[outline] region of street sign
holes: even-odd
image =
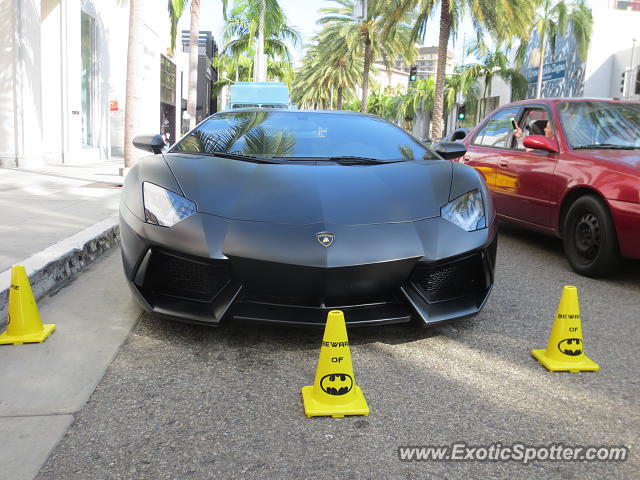
[[[554,80],[564,78],[566,75],[566,60],[561,60],[556,62],[548,63],[544,64],[543,75],[543,81]],[[537,83],[537,80],[539,68],[540,67],[528,68],[527,77],[528,83]]]

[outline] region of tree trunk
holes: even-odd
[[[261,7],[258,34],[257,46],[254,61],[254,82],[262,82],[266,81],[266,76],[264,73],[266,70],[265,65],[263,65],[264,57],[265,29],[265,13],[266,7],[265,0],[261,0]]]
[[[480,121],[486,117],[487,113],[487,100],[488,102],[487,95],[487,79],[486,74],[483,80],[484,85],[483,86],[483,97],[481,101],[482,108],[481,109],[481,116],[478,121]]]
[[[343,87],[341,86],[339,86],[337,90],[337,110],[342,110],[342,91]]]
[[[450,0],[442,0],[441,5],[440,24],[436,78],[434,106],[432,115],[431,132],[430,138],[434,141],[438,141],[442,138],[443,112],[445,83],[448,43],[451,31]]]
[[[542,94],[542,89],[543,69],[544,65],[545,47],[546,39],[544,34],[541,39],[540,58],[539,69],[537,81],[536,98],[541,98]]]
[[[421,140],[425,137],[422,136],[423,132],[424,117],[422,115],[422,110],[416,110],[412,130],[412,134],[419,139]]]
[[[139,128],[139,111],[141,107],[142,87],[141,81],[142,77],[141,71],[143,64],[142,60],[143,52],[143,48],[142,35],[144,24],[143,25],[144,0],[129,0],[130,6],[129,28],[128,39],[126,93],[124,145],[124,167],[129,168],[135,163],[136,157],[136,151],[132,142]]]
[[[199,39],[199,26],[200,4],[200,0],[192,0],[191,9],[191,18],[189,48],[189,72],[187,112],[190,117],[189,122],[189,128],[192,129],[196,126],[197,121],[196,117],[197,95],[197,82]]]
[[[367,110],[368,92],[369,75],[371,60],[371,52],[372,48],[371,41],[368,30],[362,33],[365,38],[364,62],[364,66],[362,86],[362,94],[361,101],[360,112],[366,113]]]

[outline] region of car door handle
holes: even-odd
[[[498,165],[501,167],[508,167],[509,163],[508,160],[504,159],[500,159],[498,162]]]

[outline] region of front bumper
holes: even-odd
[[[630,258],[640,258],[640,203],[635,203],[612,200],[608,200],[615,226],[619,245],[622,256]]]
[[[146,310],[183,321],[213,325],[232,320],[291,325],[323,326],[329,309],[343,309],[348,325],[364,325],[407,322],[414,318],[425,324],[433,324],[472,315],[480,311],[493,286],[496,250],[495,226],[475,232],[464,232],[440,217],[411,223],[357,226],[303,225],[276,225],[257,222],[235,221],[200,213],[191,216],[169,229],[144,223],[123,206],[121,210],[121,233],[124,270],[135,297]],[[315,236],[320,230],[335,233],[335,243],[327,249],[318,243]]]

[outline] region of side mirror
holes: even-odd
[[[434,151],[444,159],[449,160],[461,157],[465,155],[467,151],[466,147],[462,144],[457,142],[439,142],[432,147]]]
[[[462,129],[459,129],[453,132],[451,137],[452,141],[460,140],[465,138],[466,136],[466,131]]]
[[[555,141],[550,140],[542,135],[530,135],[525,137],[523,141],[523,146],[530,149],[543,150],[552,153],[558,153],[558,148]]]
[[[155,135],[139,135],[135,137],[132,142],[135,147],[142,150],[148,151],[155,154],[159,154],[165,146],[165,142],[163,137],[159,134]]]

